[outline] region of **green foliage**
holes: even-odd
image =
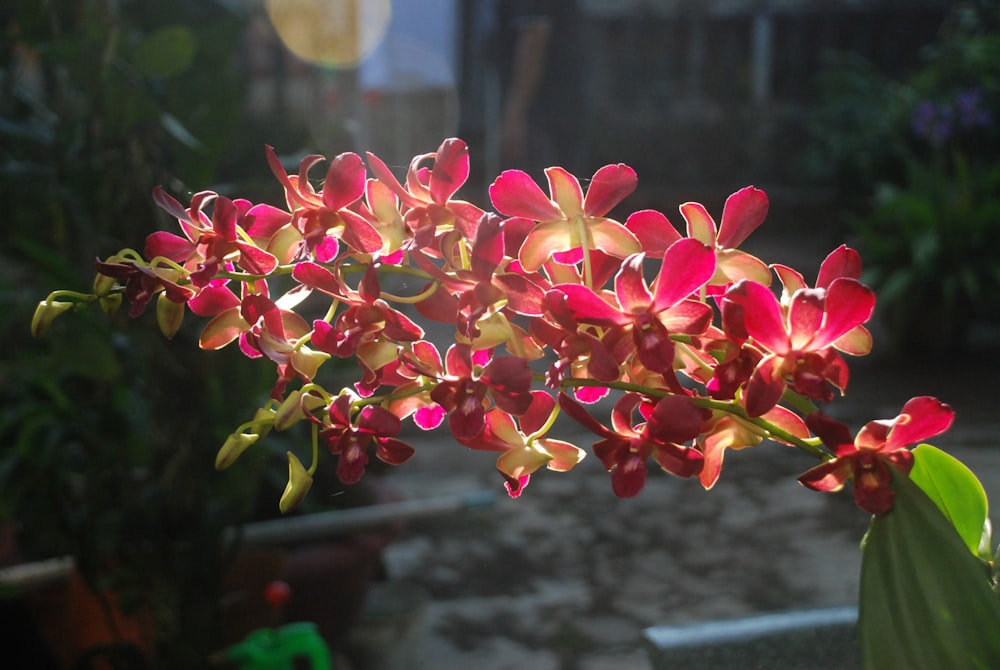
[[[891,467],[897,498],[892,511],[873,519],[864,548],[861,577],[859,631],[864,666],[870,669],[893,668],[997,668],[1000,662],[1000,596],[993,590],[988,565],[971,552],[939,507],[912,481]],[[944,486],[951,494],[957,490]]]
[[[865,279],[879,293],[881,310],[898,348],[912,350],[963,344],[972,320],[995,316],[1000,308],[1000,269],[989,249],[1000,232],[1000,204],[995,200],[1000,184],[1000,17],[996,3],[983,1],[959,4],[942,28],[939,42],[928,49],[924,67],[902,79],[888,79],[857,56],[829,55],[821,76],[821,105],[812,123],[814,171],[837,182],[841,198],[859,236],[867,271]],[[934,313],[935,329],[926,328],[927,313]]]
[[[986,494],[981,484],[972,471],[952,456],[929,444],[922,444],[914,449],[914,467],[909,476],[938,507],[942,513],[955,528],[966,545],[975,556],[979,553],[987,520],[988,506]]]
[[[114,587],[128,602],[143,598],[155,605],[167,667],[196,667],[183,654],[202,659],[212,641],[214,601],[225,556],[219,553],[221,529],[250,515],[261,478],[251,462],[239,472],[217,474],[212,467],[215,451],[246,403],[257,402],[267,389],[266,370],[234,364],[237,351],[207,358],[197,347],[197,334],[183,327],[171,344],[148,327],[152,312],[133,325],[123,313],[111,321],[99,314],[80,314],[71,326],[56,325],[43,340],[32,339],[27,329],[42,285],[87,285],[93,280],[93,260],[159,228],[159,213],[150,195],[155,184],[200,190],[215,180],[240,118],[239,79],[233,62],[244,19],[219,1],[15,0],[1,12],[6,40],[0,54],[0,202],[4,203],[5,244],[0,247],[0,337],[5,345],[0,368],[0,522],[19,528],[18,545],[25,559],[73,554],[91,579]]]

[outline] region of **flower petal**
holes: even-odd
[[[939,434],[949,429],[954,418],[954,410],[948,405],[935,398],[927,396],[913,398],[907,402],[889,432],[884,451],[891,451],[910,445]]]
[[[443,141],[436,152],[434,165],[431,171],[429,186],[431,198],[437,204],[445,204],[458,190],[468,178],[470,170],[468,148],[465,142],[456,138],[450,138]]]
[[[710,280],[715,270],[715,254],[712,248],[692,238],[683,238],[671,245],[664,253],[661,270],[656,282],[653,304],[653,311],[661,311],[678,303],[697,291]]]
[[[680,234],[669,221],[666,216],[657,210],[647,209],[632,213],[627,219],[624,225],[634,234],[639,241],[642,248],[647,254],[661,256],[668,247],[681,238]]]
[[[587,216],[594,217],[603,217],[636,189],[638,181],[636,173],[632,168],[624,164],[620,163],[603,166],[595,172],[588,187],[583,208]],[[569,213],[563,206],[564,212]]]
[[[687,230],[688,236],[714,248],[716,244],[717,230],[715,222],[701,203],[689,202],[680,205],[680,211],[687,224]]]
[[[826,317],[823,327],[812,340],[811,348],[817,349],[828,346],[847,333],[870,318],[875,304],[875,293],[870,289],[852,278],[837,278],[828,286],[825,303]]]
[[[506,216],[527,218],[536,221],[547,221],[564,218],[563,214],[555,203],[547,197],[527,173],[519,170],[508,170],[501,173],[489,188],[490,198],[497,211]]]
[[[548,182],[551,198],[561,210],[564,217],[573,218],[584,214],[584,195],[578,179],[562,167],[549,167],[544,170]]]
[[[717,239],[718,246],[722,248],[735,248],[747,238],[765,219],[769,208],[769,202],[766,193],[752,186],[748,186],[729,196],[725,202]]]

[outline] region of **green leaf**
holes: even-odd
[[[915,462],[910,477],[937,506],[954,527],[971,552],[977,555],[988,512],[987,496],[980,482],[969,468],[949,454],[928,444],[923,444],[913,449]]]
[[[873,519],[863,551],[859,616],[859,634],[864,665],[868,670],[907,668],[1000,668],[1000,596],[992,590],[987,565],[969,552],[963,540],[931,499],[913,482],[894,468],[890,468],[897,497],[892,511]]]

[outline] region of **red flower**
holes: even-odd
[[[494,357],[478,372],[473,366],[471,350],[468,345],[455,344],[450,347],[446,355],[446,375],[431,392],[430,396],[432,400],[449,412],[449,427],[456,439],[470,439],[479,435],[485,427],[485,414],[488,403],[486,396],[490,394],[497,407],[506,412],[518,416],[523,415],[531,405],[532,399],[530,392],[532,373],[526,360],[510,356]]]
[[[813,413],[806,418],[807,425],[837,457],[811,469],[799,477],[799,482],[809,488],[820,491],[839,491],[849,479],[853,479],[854,495],[857,504],[863,509],[874,514],[883,514],[891,509],[895,499],[888,466],[895,467],[908,474],[913,464],[913,454],[905,447],[947,431],[955,415],[952,408],[934,398],[925,396],[913,398],[905,404],[899,416],[891,420],[872,421],[865,425],[853,440],[845,425],[821,413]]]
[[[655,288],[652,292],[643,277],[642,268],[644,253],[634,254],[625,260],[615,278],[615,305],[586,286],[574,284],[559,284],[553,290],[566,295],[566,306],[578,322],[609,328],[602,341],[612,353],[618,353],[618,360],[624,361],[627,352],[634,351],[646,369],[673,377],[674,346],[669,334],[702,334],[711,322],[712,310],[705,304],[688,298],[711,278],[715,266],[713,251],[697,240],[681,239],[669,247],[664,255],[661,272],[655,283]]]
[[[786,379],[790,379],[794,390],[814,399],[828,401],[832,396],[826,384],[830,383],[842,390],[847,383],[847,367],[834,349],[841,338],[848,337],[872,315],[876,295],[867,287],[850,277],[836,277],[826,287],[797,289],[790,297],[788,306],[785,310],[770,289],[757,282],[742,279],[727,291],[723,300],[723,323],[728,335],[734,339],[753,338],[754,343],[768,352],[759,362],[747,385],[745,403],[749,416],[760,416],[777,404],[786,387]]]
[[[611,473],[613,490],[618,497],[635,497],[644,486],[647,474],[646,461],[651,456],[667,472],[684,478],[699,474],[704,462],[702,453],[695,448],[681,444],[694,440],[701,432],[704,423],[711,418],[711,413],[694,405],[687,396],[669,395],[656,402],[655,407],[649,400],[637,393],[627,393],[617,401],[612,412],[612,430],[599,423],[587,410],[564,394],[559,394],[560,407],[575,420],[602,438],[593,445],[595,454]],[[647,419],[645,423],[632,426],[632,415],[637,406]]]
[[[582,258],[582,249],[597,249],[621,259],[642,249],[634,234],[622,224],[604,216],[635,189],[638,180],[633,169],[623,164],[604,166],[594,173],[586,197],[578,180],[563,168],[551,167],[545,170],[552,199],[547,198],[527,173],[519,170],[506,170],[494,181],[489,190],[493,204],[501,214],[511,217],[520,217],[539,222],[528,234],[520,250],[519,259],[522,267],[530,272],[538,269],[556,253],[572,252],[572,256],[559,259],[573,264]]]
[[[320,435],[332,453],[339,456],[337,467],[337,477],[345,484],[354,484],[363,476],[368,460],[368,449],[374,443],[376,447],[376,455],[380,460],[393,465],[401,464],[410,458],[415,451],[412,446],[396,438],[401,429],[401,420],[381,406],[369,405],[361,409],[354,423],[351,419],[352,397],[340,394],[330,405],[327,420],[329,425],[322,430]]]
[[[278,265],[276,258],[253,242],[246,231],[252,223],[252,217],[247,217],[252,205],[246,200],[233,201],[209,191],[199,192],[192,197],[191,206],[186,209],[159,186],[154,191],[154,199],[161,208],[176,217],[187,239],[162,231],[149,235],[144,252],[147,258],[161,256],[188,267],[196,266],[189,276],[194,286],[203,287],[211,281],[225,261],[233,260],[243,271],[266,276]],[[211,220],[202,210],[210,201],[213,205]]]
[[[343,240],[352,250],[367,253],[379,252],[383,246],[383,239],[373,224],[353,210],[365,192],[366,173],[363,162],[356,153],[342,153],[331,160],[321,192],[317,194],[308,179],[308,171],[325,157],[319,155],[309,155],[302,159],[298,175],[287,175],[272,147],[267,146],[267,161],[273,173],[284,188],[287,203],[292,212],[292,223],[300,233],[310,251],[316,251],[330,237]],[[320,260],[329,260],[336,256],[336,251],[325,250]]]
[[[528,483],[531,474],[544,466],[551,470],[561,472],[569,471],[584,458],[586,452],[571,444],[563,441],[535,435],[547,422],[555,406],[555,400],[545,391],[532,391],[529,408],[520,418],[520,427],[511,415],[498,408],[493,408],[486,412],[484,428],[477,437],[457,440],[468,448],[503,452],[497,459],[497,468],[506,480],[505,485],[511,497],[518,497]]]

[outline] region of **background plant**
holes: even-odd
[[[1000,19],[994,2],[972,2],[959,5],[942,28],[939,42],[927,49],[924,67],[899,81],[882,76],[856,55],[830,55],[819,79],[823,102],[813,120],[814,150],[812,162],[818,173],[835,178],[867,261],[867,279],[879,291],[896,348],[940,348],[946,342],[966,341],[971,321],[995,319],[998,270],[982,245],[997,232],[996,194],[1000,137],[995,110],[1000,109]],[[928,304],[945,314],[942,322],[953,326],[937,340],[915,337]]]

